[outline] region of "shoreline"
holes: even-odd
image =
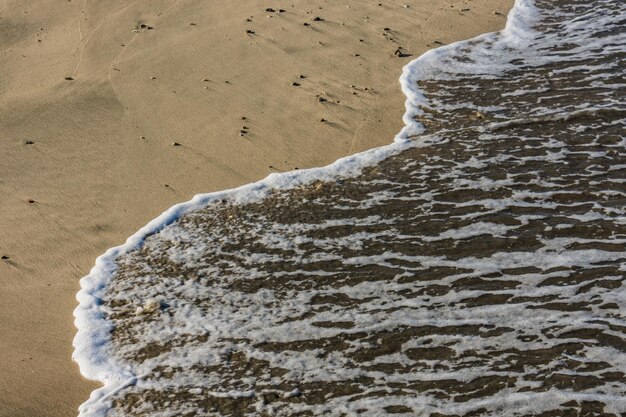
[[[266,18],[261,8],[247,4],[221,11],[232,16],[232,22],[221,20],[207,39],[232,36],[240,47],[222,45],[216,48],[227,63],[207,77],[194,70],[177,78],[171,76],[189,63],[182,58],[195,51],[173,51],[165,57],[160,54],[192,36],[178,28],[157,39],[148,39],[163,28],[202,27],[203,22],[180,23],[210,13],[198,13],[200,1],[183,7],[166,22],[157,24],[160,12],[125,14],[131,5],[116,12],[96,11],[92,19],[94,32],[130,17],[154,28],[129,33],[124,45],[143,46],[132,52],[111,47],[119,32],[97,45],[84,29],[91,25],[79,24],[79,42],[70,42],[73,52],[49,72],[65,73],[68,68],[79,68],[68,86],[51,77],[49,85],[26,92],[14,66],[2,85],[2,101],[14,111],[0,119],[15,139],[5,145],[11,163],[2,167],[4,195],[10,196],[0,209],[3,229],[16,237],[0,247],[7,258],[0,265],[3,332],[3,375],[0,379],[0,415],[20,416],[47,413],[70,416],[97,385],[81,378],[69,355],[74,329],[70,320],[79,278],[85,275],[96,256],[119,243],[164,209],[199,192],[229,188],[256,181],[271,172],[326,165],[340,157],[389,143],[402,125],[397,77],[407,60],[394,57],[382,20],[429,32],[417,36],[402,28],[391,28],[414,59],[437,41],[448,43],[502,28],[505,21],[501,1],[472,2],[466,15],[459,12],[463,2],[448,2],[439,10],[432,1],[432,15],[466,26],[439,32],[420,21],[401,21],[410,10],[399,4],[377,16],[371,34],[355,23],[378,8],[370,5],[352,5],[356,17],[313,7],[318,3],[287,9],[282,27],[272,27],[269,22],[283,17]],[[310,55],[308,39],[277,39],[283,26],[295,30],[318,14],[326,19],[313,27],[321,49]],[[229,61],[259,63],[267,64],[267,72],[233,72]],[[340,40],[361,35],[369,46],[356,55],[346,51],[354,46]],[[251,29],[245,29],[246,6],[266,20]],[[31,48],[28,34],[11,46],[14,50]],[[316,54],[327,59],[307,66],[297,61]],[[347,56],[362,64],[340,66]],[[257,55],[245,50],[246,45],[264,51]],[[230,132],[227,140],[246,139],[224,144],[223,132]],[[276,81],[275,72],[290,74]],[[155,56],[161,57],[161,65],[153,65]],[[205,89],[211,92],[211,101],[204,95]],[[41,340],[28,344],[36,336]]]

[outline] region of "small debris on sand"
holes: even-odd
[[[64,77],[64,79],[70,81],[74,80],[74,78],[69,76],[68,77]]]
[[[182,146],[181,143],[177,142],[174,142],[171,144],[173,147],[177,147]]]
[[[298,86],[302,85],[296,82],[292,82],[291,85],[296,87],[300,87]]]
[[[323,97],[319,97],[318,100],[320,102],[326,102],[327,100],[327,99]]]
[[[23,143],[26,145],[33,145],[35,142],[31,140],[28,140]]]
[[[33,199],[29,199],[26,201],[30,204],[33,204],[37,202]]]
[[[400,58],[402,58],[410,56],[407,52],[406,53],[402,47],[398,47],[394,53],[394,55]]]
[[[1,258],[2,260],[6,260],[10,259],[10,257],[6,255],[2,255]]]
[[[250,29],[246,30],[246,33],[249,34],[254,34],[256,33],[252,30],[248,30]]]
[[[319,22],[320,21],[324,21],[324,19],[318,16],[314,18],[313,21]]]

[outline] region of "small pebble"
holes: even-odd
[[[2,255],[1,258],[2,260],[6,260],[10,259],[10,257],[6,255]]]
[[[34,141],[28,140],[26,142],[25,140],[25,145],[30,145],[34,144]]]
[[[172,146],[177,147],[182,146],[181,143],[175,142],[174,143],[173,141]]]
[[[290,84],[293,86],[298,87],[302,84],[296,83],[298,82],[294,82]]]
[[[63,79],[70,81],[74,80],[74,78],[72,77],[66,77]]]

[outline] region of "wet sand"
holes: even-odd
[[[71,322],[78,282],[105,249],[121,243],[138,228],[175,203],[185,201],[197,193],[229,188],[263,178],[270,173],[328,164],[341,156],[389,143],[402,126],[403,98],[397,81],[403,65],[430,48],[501,28],[512,1],[436,1],[414,2],[300,1],[265,5],[248,0],[226,5],[201,1],[116,1],[102,2],[5,1],[0,7],[0,204],[0,416],[71,416],[97,385],[83,379],[70,359],[75,328]],[[403,58],[393,55],[401,47]]]

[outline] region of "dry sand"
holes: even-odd
[[[133,232],[173,204],[187,200],[195,194],[229,188],[260,179],[273,172],[325,165],[344,155],[389,143],[400,129],[404,98],[397,83],[403,65],[429,48],[501,28],[513,0],[378,0],[293,0],[289,2],[178,0],[112,0],[104,2],[69,0],[0,0],[0,257],[0,396],[0,417],[71,416],[97,385],[82,378],[70,358],[75,330],[71,321],[79,279],[88,272],[96,257],[109,247],[120,244]],[[404,58],[393,56],[399,46],[413,56]]]

